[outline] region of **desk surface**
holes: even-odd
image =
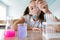
[[[16,35],[14,39],[15,40],[45,40],[47,39],[44,37],[42,37],[42,33],[40,31],[36,31],[28,30],[27,33],[27,38],[18,38],[17,33],[16,31]],[[60,40],[60,38],[51,38],[53,39],[48,39],[51,40]],[[12,38],[9,39],[13,40]],[[42,38],[43,38],[44,39],[42,39]]]
[[[38,31],[36,31],[28,30],[27,33],[27,38],[18,38],[17,34],[18,35],[16,30],[16,36],[13,38],[8,38],[0,39],[1,40],[42,40],[42,38],[45,40],[45,39],[46,38],[42,37],[42,33]],[[49,39],[52,40],[60,40],[60,38],[52,38],[54,39]],[[3,30],[1,30],[1,33],[0,34],[1,34]]]
[[[37,31],[28,30],[28,32],[27,32],[27,38],[21,39],[21,38],[19,40],[42,40],[42,35],[41,35],[41,32]],[[15,40],[18,40],[17,35],[16,35],[15,39],[16,38]],[[16,33],[17,34],[17,33]]]

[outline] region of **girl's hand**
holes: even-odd
[[[34,27],[33,26],[32,30],[37,31],[43,32],[42,31],[42,30],[38,28]]]
[[[45,13],[50,13],[49,8],[48,10],[48,6],[46,2],[47,1],[39,1],[38,4],[39,9]]]

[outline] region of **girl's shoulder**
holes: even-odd
[[[30,17],[27,13],[27,15],[22,16],[25,18],[29,18]]]
[[[30,19],[30,15],[26,14],[28,15],[25,15],[22,17],[26,20],[24,21],[29,21]]]

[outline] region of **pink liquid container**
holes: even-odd
[[[15,35],[15,31],[12,29],[7,29],[9,30],[5,30],[4,35],[4,40],[14,40],[15,38],[14,39]]]
[[[4,33],[4,39],[7,40],[14,40],[15,34],[15,32],[13,28],[13,21],[12,17],[8,16],[7,15],[6,24],[6,25]]]
[[[15,31],[12,29],[7,29],[9,30],[5,30],[4,35],[6,37],[15,37]]]

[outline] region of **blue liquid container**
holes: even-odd
[[[25,24],[18,24],[18,37],[21,38],[26,38],[27,36],[27,24],[23,23]]]

